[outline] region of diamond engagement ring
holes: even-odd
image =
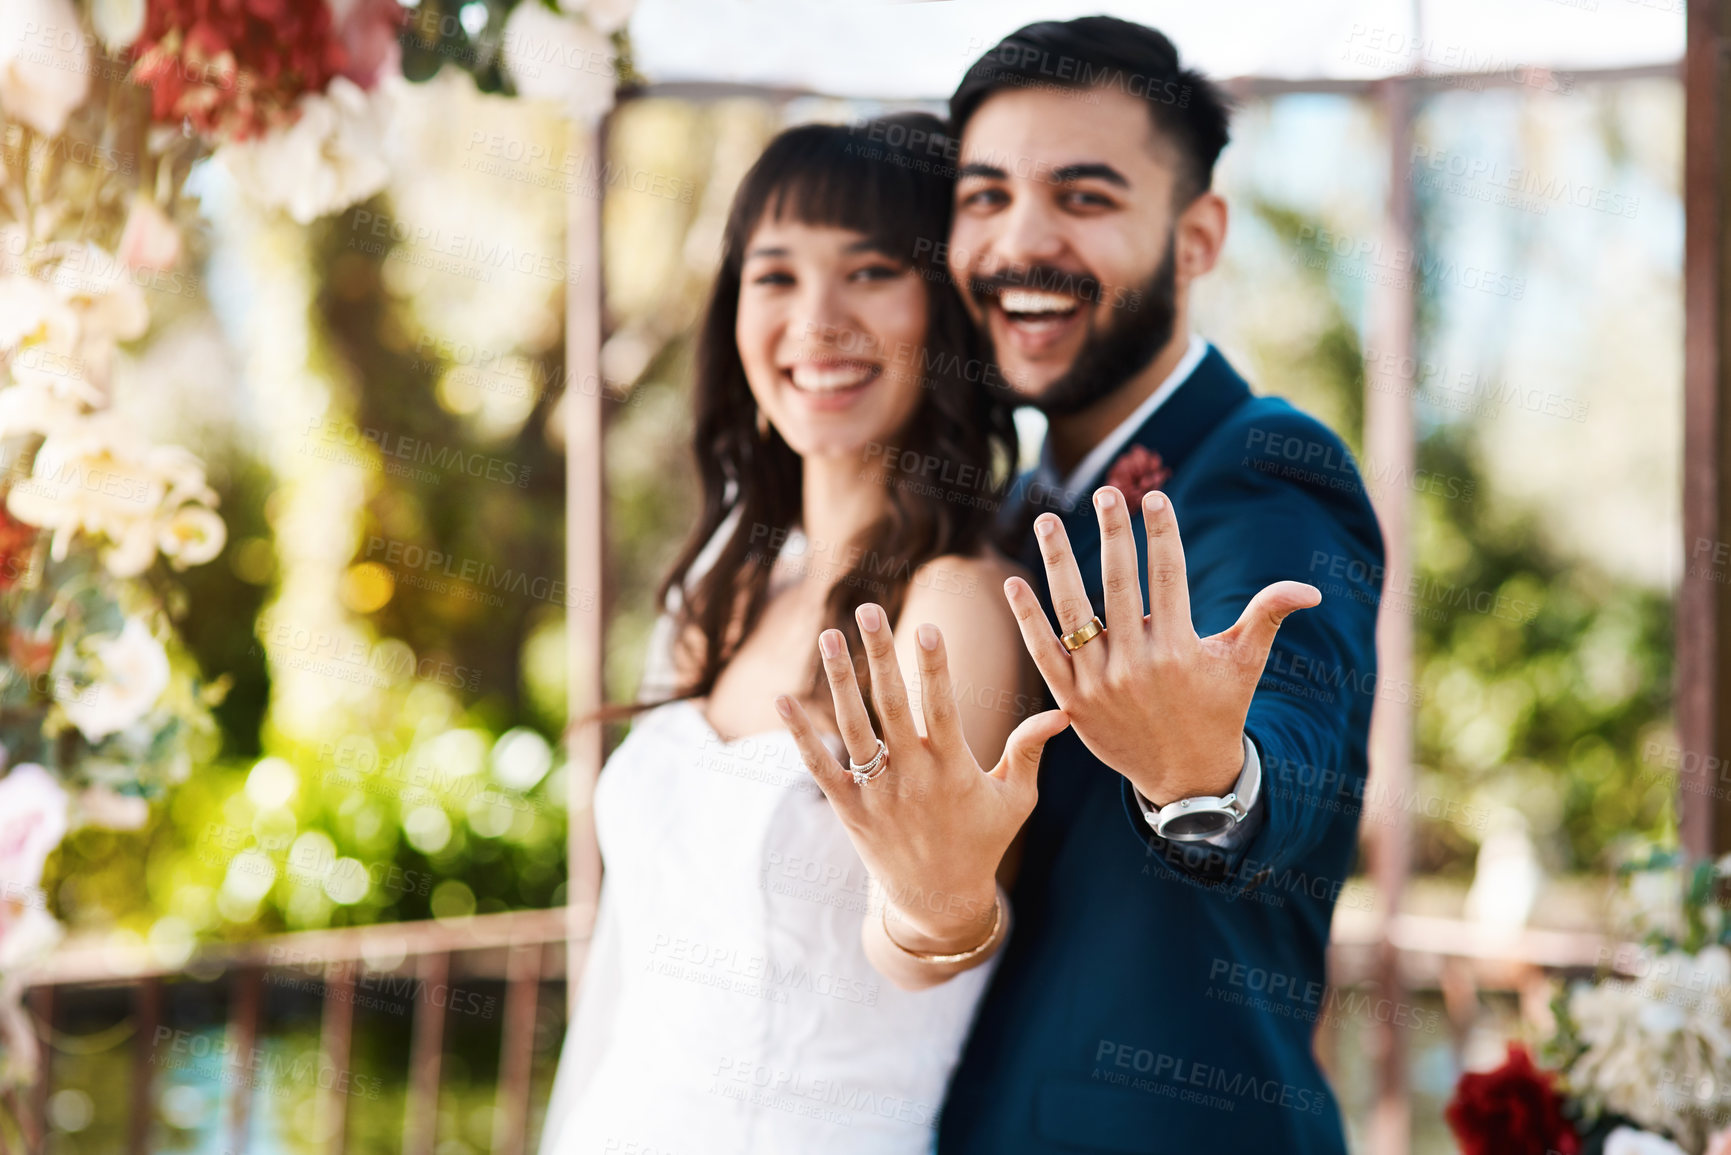
[[[877,749],[874,755],[865,763],[855,763],[850,758],[848,767],[855,783],[862,786],[883,772],[887,764],[887,748],[881,739],[876,739]]]

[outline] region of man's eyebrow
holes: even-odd
[[[1054,183],[1064,184],[1086,179],[1097,179],[1128,189],[1129,180],[1116,168],[1104,162],[1089,162],[1062,166],[1052,170],[1050,180]]]
[[[1002,180],[1007,179],[1008,173],[1002,168],[995,165],[984,163],[969,163],[961,166],[957,172],[958,179],[973,177]]]

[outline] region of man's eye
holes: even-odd
[[[961,203],[963,207],[991,207],[1003,204],[1008,200],[1002,190],[994,188],[986,188],[967,194],[962,198]]]
[[[1110,207],[1114,204],[1111,198],[1098,193],[1083,191],[1074,191],[1065,195],[1065,203],[1074,207],[1087,208]]]

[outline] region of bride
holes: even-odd
[[[955,788],[995,790],[1002,820],[954,834],[1005,851],[1032,807],[1039,748],[1066,723],[1055,710],[1016,727],[1041,704],[1041,687],[1000,587],[1018,568],[988,545],[990,511],[1015,458],[1010,414],[988,394],[970,323],[942,268],[952,196],[936,118],[905,114],[854,127],[807,125],[779,134],[743,180],[726,226],[721,265],[696,348],[695,447],[704,500],[694,533],[658,592],[664,613],[633,726],[599,776],[593,810],[606,871],[595,928],[549,1108],[542,1155],[740,1153],[922,1153],[930,1150],[944,1089],[1010,920],[1004,894],[887,893],[852,841],[849,823],[893,822],[898,807],[940,807]],[[954,753],[963,738],[984,772],[939,782],[847,748],[882,724]],[[853,773],[817,783],[801,757],[800,743],[822,741]],[[858,793],[844,812],[825,795],[844,788]]]

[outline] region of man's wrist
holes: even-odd
[[[1175,784],[1167,779],[1151,789],[1144,787],[1131,777],[1131,783],[1139,795],[1157,809],[1186,798],[1209,796],[1222,796],[1232,791],[1243,771],[1245,758],[1242,735],[1234,741],[1231,754],[1209,760],[1215,764],[1204,769],[1196,767],[1185,767],[1180,780]]]

